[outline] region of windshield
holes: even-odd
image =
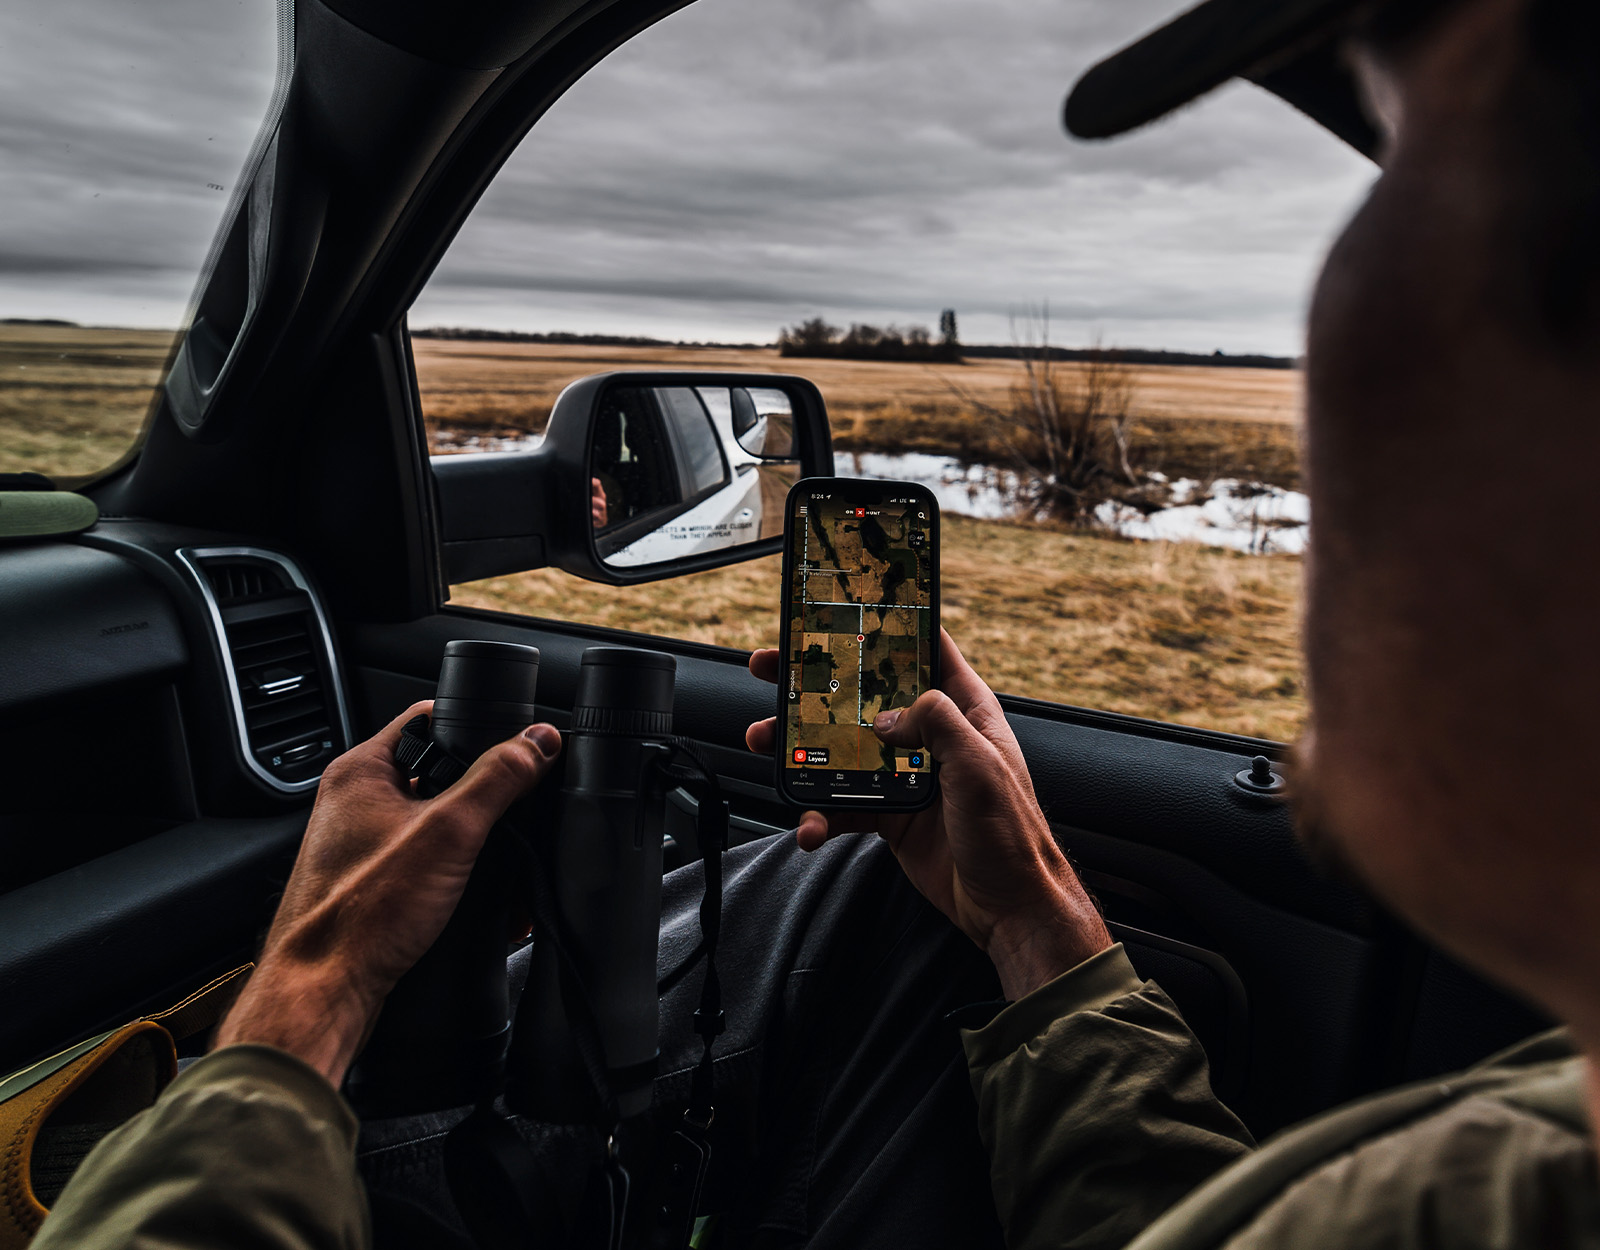
[[[5,169],[4,209],[0,214],[0,473],[38,472],[68,484],[103,472],[134,448],[186,315],[192,289],[274,91],[279,19],[274,0],[54,0],[50,5],[0,5],[0,167]]]

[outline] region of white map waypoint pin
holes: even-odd
[[[839,680],[835,679],[830,681],[830,689],[836,692],[840,685]]]

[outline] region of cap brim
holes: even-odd
[[[1089,69],[1073,88],[1064,108],[1065,127],[1075,136],[1088,139],[1109,138],[1151,122],[1236,76],[1253,76],[1253,72],[1291,59],[1325,39],[1358,4],[1359,0],[1208,0]]]

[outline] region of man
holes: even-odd
[[[1306,465],[1316,520],[1305,635],[1314,717],[1297,774],[1308,836],[1438,942],[1567,1020],[1580,1048],[1600,1045],[1600,849],[1587,785],[1600,666],[1587,636],[1599,614],[1600,530],[1576,481],[1600,452],[1600,285],[1600,21],[1588,0],[1216,0],[1090,76],[1068,110],[1077,130],[1106,134],[1149,119],[1238,72],[1265,73],[1308,46],[1346,47],[1383,133],[1383,179],[1331,254],[1311,311]],[[946,640],[946,687],[876,726],[888,742],[926,746],[944,767],[940,806],[875,825],[910,881],[984,953],[1011,1005],[965,1038],[998,1213],[1010,1245],[1138,1246],[1600,1245],[1600,1192],[1593,1153],[1594,1070],[1558,1035],[1476,1074],[1384,1097],[1322,1118],[1251,1155],[1244,1130],[1209,1094],[1201,1053],[1159,990],[1134,978],[1048,831],[999,706]],[[142,1235],[174,1245],[205,1244],[357,1245],[366,1233],[349,1148],[354,1128],[333,1090],[390,987],[444,923],[491,821],[541,776],[557,742],[543,725],[495,749],[441,799],[413,800],[387,762],[395,734],[415,708],[332,770],[256,975],[218,1033],[218,1050],[179,1079],[151,1112],[107,1140],[69,1186],[38,1245],[125,1244]],[[858,825],[811,814],[796,835],[819,872],[870,844],[832,836]],[[238,1158],[217,1165],[219,1141],[261,1166],[245,1184]],[[751,726],[750,746],[770,750],[772,726]],[[771,678],[775,656],[757,652],[751,669]],[[218,1175],[236,1178],[226,1195],[207,1196]]]

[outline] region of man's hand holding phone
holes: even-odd
[[[1078,878],[1054,840],[1033,791],[1022,753],[995,696],[963,657],[948,633],[940,630],[941,689],[925,692],[908,709],[880,714],[872,728],[887,745],[925,748],[942,767],[938,802],[916,813],[806,811],[796,832],[800,847],[810,851],[841,833],[876,832],[887,841],[914,886],[992,957],[1008,999],[1019,998],[1112,944],[1108,931]],[[777,748],[777,721],[770,719],[749,726],[746,743],[752,750],[771,755]],[[782,665],[779,650],[763,649],[751,654],[750,671],[762,680],[778,682]]]

